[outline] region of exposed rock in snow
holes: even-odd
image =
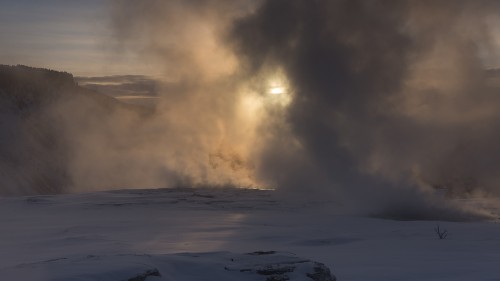
[[[153,276],[160,277],[161,275],[158,270],[159,269],[151,269],[153,270],[148,270],[145,272],[135,277],[128,279],[128,281],[146,281],[147,278]]]
[[[289,254],[277,253],[273,251],[260,251],[251,253],[241,256],[236,259],[232,257],[230,266],[225,267],[226,270],[233,271],[246,272],[259,275],[266,277],[265,281],[296,280],[332,281],[336,280],[335,277],[326,266],[320,263],[305,259],[302,259]]]
[[[0,271],[0,275],[9,280],[39,281],[50,280],[66,280],[119,281],[174,280],[178,281],[189,280],[204,280],[231,281],[235,280],[250,281],[335,281],[335,277],[326,266],[321,263],[298,257],[289,253],[280,253],[272,251],[243,254],[238,254],[227,252],[199,253],[189,253],[162,255],[120,255],[92,256],[54,259],[36,263],[24,264],[9,268]]]

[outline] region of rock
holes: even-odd
[[[336,276],[332,275],[328,267],[327,268],[324,264],[318,263],[316,263],[316,267],[314,267],[314,273],[309,273],[306,275],[312,279],[312,280],[317,281],[336,281]]]
[[[148,270],[145,272],[139,275],[132,278],[128,279],[128,281],[146,281],[147,278],[151,276],[153,276],[160,277],[161,275],[157,269],[151,269],[153,270]]]
[[[228,267],[228,270],[240,268],[240,272],[254,273],[258,275],[264,276],[267,278],[261,280],[270,281],[301,280],[326,281],[335,281],[336,277],[332,275],[328,267],[321,263],[305,259],[300,258],[290,254],[286,254],[273,251],[257,251],[259,252],[247,253],[245,257],[239,257],[239,264],[235,267]]]

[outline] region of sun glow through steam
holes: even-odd
[[[274,87],[272,87],[269,92],[271,94],[273,94],[277,95],[285,93],[285,91],[284,87],[276,86]]]

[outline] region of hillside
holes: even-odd
[[[76,83],[72,74],[58,71],[21,65],[14,66],[4,65],[0,65],[0,98],[3,105],[10,102],[11,109],[20,111],[29,110],[36,110],[41,106],[49,104],[65,98],[67,99],[76,97],[85,99],[89,102],[93,102],[95,106],[105,110],[119,108],[140,111],[145,109],[125,104],[111,97],[89,89],[81,87]]]
[[[14,66],[0,65],[0,178],[1,184],[0,195],[31,194],[48,194],[64,192],[72,184],[68,169],[73,152],[78,149],[76,143],[80,135],[75,135],[75,129],[87,129],[83,134],[119,113],[135,116],[139,119],[147,113],[147,109],[122,103],[113,98],[79,86],[74,80],[73,75],[69,73],[20,65]],[[103,130],[91,130],[96,134],[101,134]]]

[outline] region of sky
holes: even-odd
[[[45,1],[23,0],[0,0],[0,64],[18,64],[55,69],[70,72],[77,76],[94,76],[128,74],[152,74],[145,62],[140,63],[138,58],[128,52],[117,52],[112,43],[112,30],[110,26],[110,3],[106,1],[93,0],[85,1],[77,1],[49,0]]]
[[[79,1],[71,0],[67,1],[57,0],[38,1],[34,0],[0,0],[0,64],[23,64],[32,66],[43,67],[71,72],[77,76],[94,76],[135,74],[156,76],[161,72],[151,61],[144,60],[139,53],[117,47],[115,34],[116,28],[112,26],[114,19],[112,19],[113,1],[101,1],[97,0]],[[500,59],[497,53],[490,50],[480,50],[484,65],[491,68],[500,67]],[[500,38],[494,33],[495,50],[499,46]],[[495,26],[499,24],[493,20],[491,24]]]

